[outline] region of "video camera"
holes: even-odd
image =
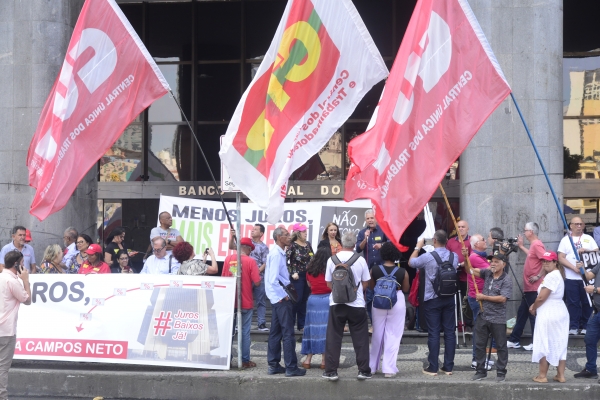
[[[508,238],[504,239],[494,239],[493,252],[499,251],[505,255],[508,256],[510,253],[518,251],[519,246],[518,245],[518,238]]]

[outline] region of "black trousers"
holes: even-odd
[[[492,323],[484,319],[480,313],[475,323],[476,348],[475,352],[477,364],[477,372],[485,374],[487,373],[486,366],[486,349],[489,336],[491,334],[496,343],[497,349],[497,358],[496,367],[498,375],[505,375],[508,361],[508,354],[506,328],[506,324]]]
[[[360,372],[370,373],[369,358],[369,339],[367,314],[364,307],[353,307],[343,304],[330,306],[326,337],[325,359],[326,373],[337,372],[339,365],[340,355],[345,323],[348,323],[353,345],[355,352],[357,365]]]

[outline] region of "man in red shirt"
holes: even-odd
[[[524,246],[523,235],[518,235],[518,246],[527,256],[525,261],[523,273],[523,284],[524,296],[519,307],[517,315],[517,320],[512,332],[507,342],[507,348],[521,348],[520,341],[527,320],[529,318],[532,335],[534,331],[535,321],[535,316],[529,312],[529,308],[535,301],[537,297],[537,291],[546,273],[542,267],[542,257],[546,251],[543,243],[538,239],[539,227],[537,223],[533,222],[527,222],[523,232],[525,237],[530,243],[530,248],[528,249]],[[532,351],[533,344],[522,347],[526,350]]]
[[[457,293],[457,297],[456,301],[457,307],[460,307],[462,297],[459,302],[458,296],[464,296],[467,292],[467,275],[465,271],[465,258],[462,252],[462,246],[458,234],[463,240],[465,245],[468,250],[469,256],[472,252],[470,241],[470,236],[468,235],[469,225],[467,221],[463,220],[457,222],[458,231],[457,235],[447,241],[446,248],[458,255],[458,269],[457,269],[459,281],[459,287],[460,293]],[[465,320],[465,324],[472,327],[472,320]],[[463,329],[461,321],[459,321],[459,332]],[[461,310],[457,309],[457,315],[460,316]]]
[[[102,253],[102,248],[97,244],[91,244],[86,251],[88,256],[87,260],[83,263],[78,272],[80,274],[96,274],[111,273],[110,267],[107,264],[100,260],[100,256]]]
[[[253,310],[253,290],[252,283],[256,286],[260,285],[261,279],[256,261],[248,255],[254,250],[254,244],[250,238],[242,238],[240,243],[241,245],[241,252],[242,272],[241,276],[242,284],[242,347],[241,351],[242,355],[242,368],[249,368],[254,367],[257,365],[250,360],[250,332]],[[237,275],[237,254],[233,253],[226,258],[223,265],[222,276],[229,277]]]

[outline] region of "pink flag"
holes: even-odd
[[[37,128],[29,148],[27,160],[30,186],[37,189],[29,212],[41,220],[64,207],[82,178],[114,142],[133,119],[154,101],[168,92],[169,86],[152,58],[131,25],[113,0],[86,0],[74,30],[61,71],[43,108]]]
[[[416,6],[379,104],[372,118],[367,131],[350,142],[348,150],[352,163],[345,187],[345,200],[350,201],[359,198],[370,198],[376,209],[378,223],[395,245],[406,228],[428,202],[451,165],[461,154],[483,123],[510,92],[510,88],[490,47],[475,17],[466,0],[419,0]]]

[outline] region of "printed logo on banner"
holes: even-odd
[[[172,325],[169,324],[173,321],[170,315],[172,315],[170,311],[166,313],[163,311],[161,311],[159,317],[154,318],[155,324],[153,327],[155,336],[165,336],[167,331],[172,329]]]
[[[358,233],[365,225],[364,212],[369,208],[338,207],[331,207],[323,206],[321,215],[319,232],[323,232],[328,223],[332,222],[338,225],[340,232],[340,236],[348,232],[353,232]]]
[[[581,258],[584,263],[584,267],[586,271],[590,271],[596,267],[600,261],[600,251],[595,251],[597,252],[588,252],[581,254]],[[595,279],[588,280],[591,285],[595,284]]]
[[[183,286],[183,281],[181,280],[174,280],[170,281],[170,287],[173,288],[182,288]]]
[[[125,288],[115,288],[113,292],[113,295],[116,296],[126,296],[127,293],[127,289]]]
[[[84,321],[84,322],[93,320],[92,319],[92,314],[90,313],[81,313],[80,316],[80,321]]]
[[[103,298],[93,298],[91,301],[92,306],[104,306],[105,304],[105,299]]]
[[[140,288],[140,290],[153,290],[154,288],[154,284],[152,283],[141,283]]]
[[[203,281],[201,284],[201,288],[206,289],[213,290],[215,286],[215,282],[213,281]]]

